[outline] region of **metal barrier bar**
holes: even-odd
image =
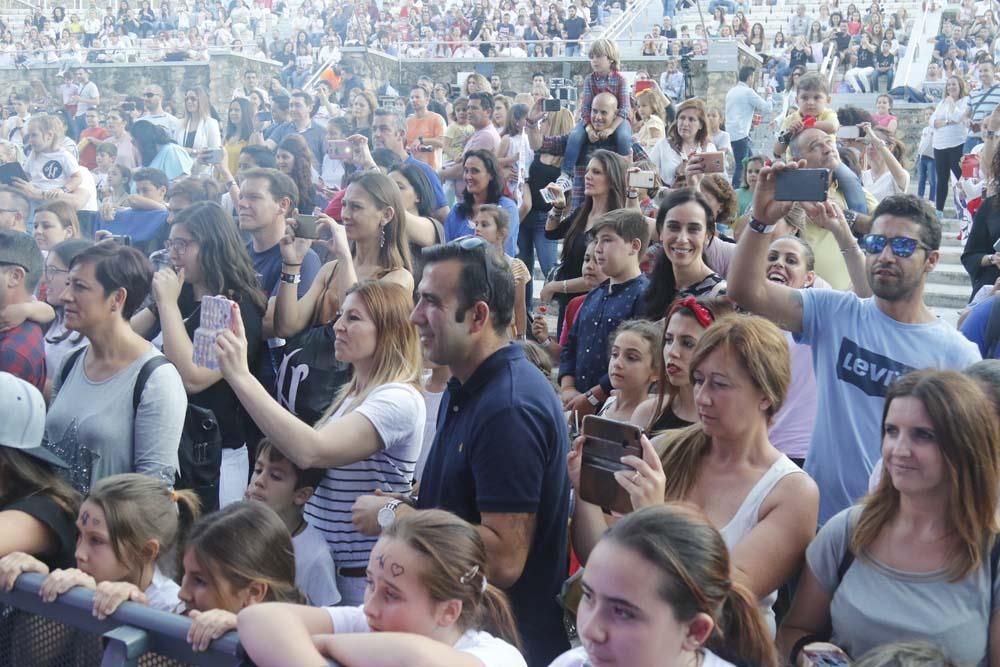
[[[155,610],[134,602],[124,602],[112,616],[104,620],[98,620],[92,615],[93,595],[91,591],[81,588],[75,588],[60,596],[55,602],[47,603],[41,600],[39,593],[44,576],[27,572],[19,577],[13,590],[8,593],[0,592],[0,602],[16,609],[47,618],[107,639],[105,659],[109,657],[106,651],[111,651],[112,655],[133,656],[136,646],[129,647],[129,642],[135,641],[136,633],[143,633],[145,637],[141,653],[152,652],[186,664],[211,667],[247,665],[237,633],[231,632],[213,642],[205,652],[194,652],[186,640],[191,621],[183,616]],[[129,662],[106,662],[110,665],[123,665]]]

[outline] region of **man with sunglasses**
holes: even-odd
[[[804,160],[796,164],[779,163],[762,169],[755,188],[751,221],[741,237],[728,274],[729,296],[745,309],[768,318],[795,335],[798,342],[812,345],[819,409],[805,466],[820,488],[820,524],[865,495],[873,465],[880,457],[881,421],[885,392],[894,379],[913,370],[927,368],[963,369],[981,357],[977,348],[946,322],[939,319],[923,304],[926,277],[935,268],[940,258],[941,226],[929,204],[911,195],[889,196],[874,211],[870,232],[862,237],[859,247],[842,214],[831,202],[802,204],[814,224],[830,231],[843,253],[864,253],[867,284],[855,289],[875,295],[864,300],[853,293],[819,289],[797,290],[766,280],[766,257],[775,224],[787,214],[793,202],[775,201],[775,182],[780,174],[804,166]]]
[[[432,508],[445,509],[477,525],[487,549],[490,582],[508,593],[525,649],[524,653],[530,667],[548,666],[567,646],[556,597],[566,573],[569,484],[566,469],[568,434],[560,403],[549,381],[526,357],[522,347],[508,340],[514,305],[514,282],[510,269],[495,256],[480,237],[463,237],[423,250],[425,266],[411,320],[418,330],[425,359],[448,367],[452,375],[440,404],[437,433],[428,455],[417,500],[363,495],[353,507],[353,522],[361,532],[375,533],[402,512]]]
[[[180,123],[179,119],[165,112],[162,106],[163,96],[163,89],[158,85],[154,84],[150,84],[146,86],[142,96],[144,105],[146,112],[141,116],[141,120],[145,120],[166,129],[170,137],[175,136]]]
[[[33,238],[22,232],[0,229],[0,313],[10,306],[33,304],[34,291],[43,273],[43,257]],[[44,390],[46,375],[44,332],[39,324],[30,320],[25,320],[18,325],[0,332],[0,371],[7,372],[32,384],[40,390]]]

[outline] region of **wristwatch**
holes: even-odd
[[[760,234],[769,234],[773,232],[776,226],[774,223],[769,225],[759,221],[752,217],[751,217],[748,224],[749,229]]]
[[[588,390],[584,395],[588,401],[592,406],[596,407],[600,405],[600,400],[595,396],[591,390]]]
[[[849,227],[849,229],[853,231],[856,221],[858,213],[852,210],[848,209],[843,211],[844,216],[847,223]]]
[[[377,514],[377,522],[381,529],[385,529],[389,527],[394,523],[396,516],[396,509],[403,501],[393,499],[380,509]]]

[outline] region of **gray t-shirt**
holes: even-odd
[[[178,449],[187,407],[187,395],[177,370],[170,364],[160,365],[148,378],[137,410],[133,412],[133,390],[139,371],[146,361],[160,354],[154,347],[117,374],[101,382],[91,381],[83,371],[89,348],[75,362],[64,383],[56,375],[53,399],[46,418],[46,433],[51,447],[66,457],[71,466],[70,475],[74,486],[85,494],[98,480],[114,474],[137,472],[163,479],[172,485],[178,465]]]
[[[807,563],[823,588],[828,591],[836,589],[830,607],[833,633],[830,640],[856,658],[872,648],[886,643],[911,639],[924,639],[939,647],[950,660],[960,665],[988,665],[988,632],[990,617],[1000,598],[1000,587],[993,581],[991,594],[989,551],[984,552],[982,566],[964,579],[952,583],[947,572],[911,573],[899,571],[866,557],[857,557],[837,586],[837,572],[853,528],[860,514],[860,507],[852,507],[838,513],[825,524],[807,550]]]

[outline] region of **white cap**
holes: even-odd
[[[4,407],[4,417],[0,422],[0,446],[11,448],[55,466],[63,468],[69,467],[62,459],[41,445],[45,431],[46,410],[44,400],[38,389],[29,383],[9,373],[0,372],[0,402]]]

